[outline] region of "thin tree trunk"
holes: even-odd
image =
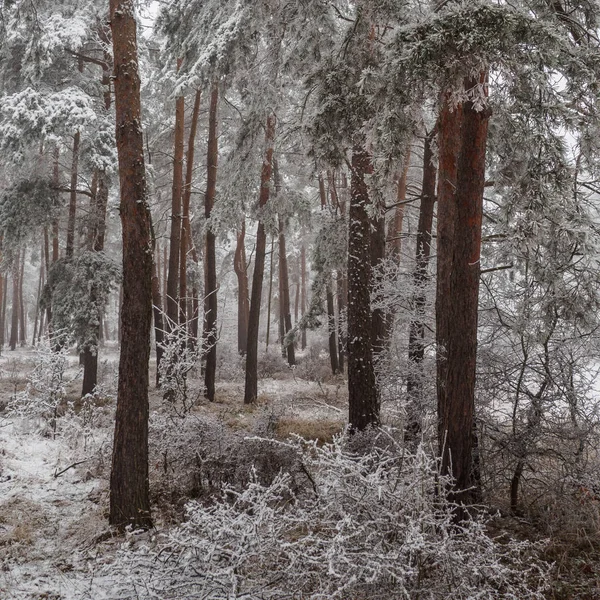
[[[150,351],[150,333],[152,313],[152,293],[151,289],[152,269],[150,214],[147,197],[140,104],[140,82],[138,69],[135,15],[129,2],[122,0],[110,0],[110,17],[114,54],[114,83],[116,114],[116,137],[118,154],[121,197],[120,211],[123,235],[123,302],[121,312],[122,341],[119,366],[118,390],[110,488],[110,523],[122,529],[129,525],[135,528],[148,528],[152,526],[150,511],[148,473],[148,371]]]
[[[330,278],[328,278],[326,289],[326,297],[328,320],[329,344],[329,348],[331,368],[334,375],[339,372],[338,351],[336,335],[336,325],[335,316],[334,301]]]
[[[391,227],[389,232],[390,248],[389,254],[396,259],[400,263],[402,244],[402,233],[405,214],[408,170],[410,165],[411,151],[411,147],[408,145],[404,158],[403,167],[397,185],[397,204],[394,215],[394,219],[390,223]]]
[[[299,316],[300,300],[300,282],[299,263],[297,260],[296,263],[295,288],[294,314],[294,325],[297,325]]]
[[[40,300],[42,288],[44,282],[45,274],[45,265],[43,257],[44,255],[44,241],[42,244],[42,248],[40,266],[40,274],[38,283],[38,287],[36,301],[36,306],[32,342],[32,346],[36,346],[36,340],[38,333],[38,319],[39,321],[39,327],[41,332],[42,324],[42,320],[40,317]],[[0,291],[0,298],[1,296],[1,289]]]
[[[205,397],[210,401],[215,401],[215,388],[217,357],[217,294],[218,286],[217,282],[216,265],[215,234],[210,224],[206,232],[206,244],[205,259],[206,269],[205,292],[204,321],[206,365],[204,382],[205,386]],[[217,121],[218,99],[219,91],[218,84],[215,80],[212,85],[209,115],[209,125],[207,159],[207,184],[205,198],[205,219],[210,219],[214,205],[216,190],[218,154]]]
[[[162,288],[164,293],[163,296],[163,312],[165,316],[167,313],[168,274],[168,248],[166,242],[163,247],[163,284]]]
[[[158,389],[160,386],[160,368],[164,351],[163,345],[164,337],[164,332],[163,313],[161,309],[162,303],[159,280],[159,271],[156,263],[153,263],[152,272],[152,290],[153,312],[155,339],[156,361],[156,379],[155,384]]]
[[[293,366],[296,364],[294,343],[285,344],[285,337],[292,329],[292,325],[290,305],[289,280],[288,268],[285,237],[285,226],[283,221],[280,217],[279,222],[279,259],[280,267],[281,289],[282,294],[280,299],[281,305],[281,310],[284,326],[284,335],[282,341],[283,347],[286,351],[289,366]]]
[[[271,241],[270,258],[269,281],[267,311],[266,345],[267,350],[269,346],[270,337],[271,315],[272,299],[273,277],[274,248],[274,238],[273,236]]]
[[[242,356],[246,354],[247,344],[249,301],[248,279],[245,246],[245,221],[242,221],[241,230],[237,232],[237,240],[234,258],[234,270],[236,274],[238,282],[238,351]]]
[[[420,372],[420,366],[424,359],[424,334],[425,330],[424,319],[424,313],[426,302],[426,286],[429,280],[428,272],[431,247],[433,216],[435,200],[435,190],[437,169],[433,161],[433,153],[432,144],[434,131],[425,137],[423,161],[423,174],[420,209],[416,245],[416,262],[413,278],[415,290],[414,301],[415,316],[411,322],[409,336],[408,355],[411,366],[408,376],[407,389],[409,404],[407,427],[407,435],[413,439],[417,438],[421,431],[421,417],[423,409],[421,401],[422,376]]]
[[[7,308],[8,286],[8,276],[2,277],[3,287],[3,292],[1,309],[0,318],[0,352],[4,347],[5,343],[6,331],[6,314]]]
[[[385,257],[385,244],[386,240],[385,223],[385,216],[381,214],[372,219],[371,225],[370,252],[371,265],[372,293],[375,303],[381,304],[383,300],[383,294],[381,287],[383,280],[381,272],[381,268]],[[373,358],[376,362],[385,346],[386,332],[386,312],[382,307],[377,307],[372,310],[371,323],[371,338]]]
[[[258,339],[264,268],[266,245],[266,236],[264,224],[260,219],[257,230],[257,236],[251,300],[250,305],[248,333],[248,350],[246,362],[245,392],[244,403],[249,404],[256,402],[258,392]],[[270,190],[269,186],[272,174],[276,119],[275,114],[271,114],[267,117],[265,140],[265,155],[261,172],[261,180],[259,202],[259,209],[264,208],[269,200]]]
[[[441,472],[445,474],[451,472],[455,479],[454,491],[449,496],[458,503],[469,503],[473,497],[473,491],[469,490],[473,483],[473,462],[472,458],[475,378],[477,339],[477,317],[479,284],[482,210],[485,178],[485,158],[489,115],[487,111],[477,111],[471,102],[465,102],[461,109],[455,108],[458,114],[450,113],[450,101],[445,99],[440,122],[440,187],[438,217],[438,285],[436,298],[438,363],[438,406],[439,448],[442,459]],[[469,89],[480,82],[472,80],[464,83]],[[461,517],[463,512],[458,510],[457,517]]]
[[[347,279],[342,271],[338,271],[336,283],[337,291],[338,324],[338,336],[339,372],[343,374],[345,367],[345,361],[346,345],[347,341],[342,322],[343,322],[343,316],[347,306]]]
[[[12,284],[13,288],[11,321],[10,340],[10,350],[12,351],[16,350],[18,339],[19,309],[19,282],[20,260],[20,250],[17,250],[16,256],[13,258],[12,271]]]
[[[20,346],[22,347],[26,345],[26,331],[27,327],[25,306],[23,290],[24,281],[25,259],[25,249],[23,249],[21,261],[19,280],[19,325],[20,323],[19,332],[19,338]]]
[[[187,286],[187,257],[191,239],[190,213],[190,203],[194,164],[195,140],[199,115],[201,94],[197,89],[193,108],[189,134],[186,167],[185,183],[183,191],[182,222],[181,236],[179,285],[180,307],[180,324],[183,326],[188,321],[187,308],[187,299],[188,295]]]
[[[301,317],[305,317],[307,300],[306,295],[306,278],[307,274],[306,269],[306,248],[304,244],[302,244],[301,251]],[[301,349],[305,350],[307,344],[306,333],[306,329],[307,328],[303,327],[301,333]]]
[[[74,136],[73,141],[71,175],[71,180],[70,197],[65,252],[66,259],[72,258],[74,253],[75,239],[75,232],[77,201],[78,166],[79,157],[80,133],[78,130]]]
[[[370,295],[372,287],[370,245],[370,221],[368,213],[369,198],[365,175],[372,171],[370,156],[361,146],[354,146],[352,158],[351,189],[348,247],[348,348],[349,423],[352,430],[363,430],[370,426],[379,424],[379,396],[376,386],[371,339],[371,312]]]
[[[94,182],[92,186],[92,193],[91,206],[92,220],[88,232],[88,246],[90,251],[103,253],[106,233],[106,211],[108,200],[107,176],[104,170],[97,169],[94,175]],[[101,322],[101,307],[97,306],[98,294],[97,288],[93,283],[90,292],[90,302],[92,306],[96,306],[98,322],[94,332],[95,342],[85,345],[83,349],[83,364],[84,368],[82,388],[82,396],[92,394],[97,384],[98,372],[98,343],[102,335]]]
[[[183,183],[184,137],[185,104],[183,95],[176,98],[175,123],[175,135],[172,192],[172,207],[170,237],[169,259],[166,300],[167,308],[167,330],[169,331],[178,324],[179,314],[179,301],[178,297],[179,287],[180,252],[181,242],[181,224],[182,220],[181,210]],[[178,59],[177,70],[179,70],[182,59]]]

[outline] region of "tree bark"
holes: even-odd
[[[188,141],[185,182],[183,192],[182,215],[181,243],[180,252],[179,294],[180,300],[180,323],[182,326],[187,323],[188,318],[187,311],[187,299],[188,295],[187,286],[187,257],[191,240],[190,212],[190,204],[193,175],[195,146],[195,140],[199,115],[201,94],[199,89],[197,90],[194,103]]]
[[[306,266],[306,248],[304,244],[302,244],[301,251],[301,317],[305,317],[307,300],[306,295],[306,281],[307,277]],[[306,333],[306,329],[307,328],[303,327],[301,333],[301,349],[305,350],[307,344]]]
[[[271,244],[270,255],[269,278],[268,294],[267,307],[267,315],[266,338],[266,347],[268,351],[270,339],[271,317],[272,298],[273,286],[273,278],[274,248],[274,238],[272,235]]]
[[[438,433],[443,475],[451,471],[455,479],[454,489],[450,494],[451,498],[459,503],[470,503],[474,491],[468,490],[473,484],[473,428],[477,338],[477,323],[483,195],[485,180],[485,160],[489,114],[487,110],[477,111],[472,102],[465,102],[460,113],[453,115],[446,100],[441,114],[440,159],[440,205],[438,211],[438,282],[436,305],[440,327],[437,333],[438,354]],[[448,194],[447,187],[451,187],[453,172],[456,180],[455,192]],[[478,81],[465,81],[467,89],[477,85]],[[442,208],[442,202],[451,204]]]
[[[118,393],[110,486],[110,523],[123,530],[128,524],[135,528],[148,528],[152,526],[150,511],[148,474],[148,375],[152,305],[151,287],[152,267],[150,215],[147,199],[140,100],[140,84],[137,54],[136,23],[131,2],[124,0],[110,0],[110,19],[113,39],[116,130],[121,196],[120,210],[123,235],[123,302],[121,310],[121,323],[122,339],[119,367]]]
[[[34,324],[33,334],[32,339],[32,346],[35,346],[38,333],[38,319],[40,331],[42,326],[42,320],[40,317],[40,299],[43,283],[44,285],[45,272],[44,251],[44,242],[42,242],[41,256],[40,265],[40,271],[36,301],[36,306]],[[0,285],[0,299],[2,295],[1,286],[1,282]]]
[[[370,293],[372,288],[370,245],[370,221],[367,208],[370,202],[365,177],[372,169],[370,155],[360,146],[354,146],[352,157],[351,193],[349,219],[348,258],[348,378],[349,400],[349,423],[352,431],[359,431],[379,424],[379,398],[376,386],[371,339],[371,312]]]
[[[17,250],[16,256],[13,258],[12,271],[12,287],[13,285],[11,320],[11,325],[9,346],[11,351],[16,350],[18,339],[19,309],[19,282],[20,260],[20,250]]]
[[[344,313],[347,307],[347,279],[341,269],[337,274],[336,286],[337,290],[338,325],[338,350],[339,358],[338,362],[339,372],[343,374],[345,367],[345,357],[347,340],[342,323]]]
[[[204,318],[204,333],[206,362],[205,377],[205,397],[210,401],[215,401],[215,388],[217,357],[217,294],[218,286],[217,282],[216,265],[215,234],[210,221],[206,233],[206,241],[205,260],[206,268]],[[207,185],[205,197],[205,218],[209,220],[214,206],[216,191],[218,152],[217,123],[218,98],[219,92],[218,83],[214,81],[211,88],[211,97],[209,113],[209,125],[207,159]]]
[[[424,313],[426,302],[426,285],[430,278],[428,272],[431,248],[432,230],[435,196],[437,169],[433,161],[433,132],[425,136],[423,162],[423,176],[421,194],[421,199],[416,246],[416,261],[413,277],[415,292],[413,300],[415,316],[411,322],[409,332],[408,358],[411,365],[408,375],[407,390],[409,403],[407,425],[407,436],[416,439],[421,431],[421,416],[422,412],[421,399],[422,377],[420,371],[420,366],[424,359]]]
[[[66,259],[72,258],[74,253],[77,200],[78,167],[79,157],[80,133],[78,130],[74,136],[73,141],[70,197],[65,252]]]
[[[185,104],[183,95],[176,98],[175,125],[174,158],[173,167],[172,200],[169,259],[166,300],[167,308],[167,330],[169,331],[177,325],[179,317],[179,300],[178,296],[179,288],[180,251],[181,243],[181,225],[182,219],[181,210],[183,183],[184,137]],[[181,58],[177,64],[177,70],[179,70],[181,63]]]
[[[376,303],[381,303],[383,299],[383,294],[381,289],[382,281],[381,269],[385,256],[386,235],[385,228],[385,218],[382,213],[372,219],[371,226],[370,252],[372,279],[372,295]],[[372,310],[371,325],[371,337],[373,358],[376,362],[385,346],[386,332],[386,312],[382,307],[377,307]]]
[[[250,306],[248,332],[248,350],[246,362],[245,390],[244,403],[249,404],[256,402],[258,393],[257,386],[258,370],[258,340],[259,326],[266,247],[266,234],[264,224],[262,220],[262,215],[259,215],[255,256],[255,262]],[[265,207],[269,199],[270,193],[270,182],[272,173],[276,118],[274,114],[270,114],[267,118],[265,140],[265,156],[262,164],[259,203],[259,210]]]
[[[20,323],[19,332],[19,342],[21,347],[26,346],[26,335],[27,323],[23,290],[25,263],[25,257],[26,253],[24,248],[22,253],[19,278],[19,325]]]
[[[246,258],[245,245],[245,221],[243,221],[240,231],[237,232],[237,240],[234,258],[234,270],[236,274],[238,282],[238,351],[243,357],[246,353],[247,347],[249,300],[248,279]]]
[[[285,237],[285,225],[282,219],[279,217],[279,255],[281,288],[281,312],[283,319],[284,329],[282,343],[287,355],[287,360],[290,367],[296,365],[294,344],[289,342],[286,346],[285,337],[292,329],[292,323],[290,305],[289,278]]]
[[[389,234],[390,246],[389,254],[395,258],[398,263],[400,260],[402,245],[402,235],[405,212],[406,205],[407,179],[411,155],[411,147],[408,146],[405,154],[403,166],[397,185],[397,205],[395,210],[394,217],[390,224],[391,225]]]
[[[158,389],[160,386],[160,368],[164,351],[163,347],[164,337],[164,327],[162,307],[162,300],[160,291],[159,272],[156,262],[153,262],[152,271],[152,292],[153,314],[155,337],[156,363],[156,377],[155,384]],[[154,253],[158,256],[159,252]]]
[[[106,211],[108,200],[107,176],[105,170],[97,169],[94,175],[95,183],[92,187],[91,209],[92,217],[88,234],[88,242],[89,250],[96,252],[103,252],[106,232]],[[86,344],[83,349],[83,364],[84,368],[82,388],[82,396],[92,394],[97,384],[99,341],[101,337],[101,307],[97,306],[98,323],[95,329],[95,341],[94,345]],[[91,305],[97,305],[98,291],[96,286],[92,284],[90,292]]]
[[[336,336],[336,326],[333,294],[329,277],[326,288],[326,297],[328,320],[329,344],[329,348],[331,368],[334,375],[339,372],[338,352],[338,348]]]

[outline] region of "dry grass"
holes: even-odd
[[[281,417],[277,422],[275,432],[278,438],[286,438],[292,435],[298,435],[306,439],[316,440],[322,444],[331,442],[335,436],[343,431],[345,424],[342,420],[326,420],[328,419],[314,420],[305,419],[294,417]]]

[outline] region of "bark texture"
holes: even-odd
[[[205,374],[205,396],[210,402],[215,400],[215,386],[217,359],[217,287],[215,235],[210,224],[206,232],[205,263],[206,267],[204,317],[204,337],[206,361]],[[205,197],[205,219],[210,219],[215,200],[216,190],[218,155],[217,122],[218,97],[219,93],[218,84],[214,82],[211,89],[211,97],[209,113],[209,125],[207,159],[207,185]]]
[[[370,294],[371,290],[370,223],[368,212],[369,198],[365,175],[371,171],[370,155],[358,145],[353,151],[352,159],[351,190],[349,217],[348,258],[348,377],[349,399],[349,421],[351,430],[363,430],[369,426],[379,424],[379,399],[376,387],[371,338],[371,311]]]
[[[245,382],[245,390],[244,403],[249,404],[253,403],[257,400],[258,338],[262,290],[264,275],[264,267],[266,248],[266,234],[263,221],[259,220],[257,231],[255,258],[248,327],[248,337]],[[270,114],[267,119],[265,138],[265,153],[261,173],[261,181],[259,201],[259,210],[267,204],[270,194],[270,185],[273,163],[273,151],[275,135],[276,119],[274,114]]]
[[[234,258],[234,268],[238,282],[238,351],[241,355],[245,355],[247,350],[248,323],[249,309],[249,300],[248,279],[245,246],[245,221],[243,220],[241,228],[237,233],[237,240]]]
[[[117,405],[110,485],[110,523],[120,529],[130,525],[136,528],[148,528],[152,526],[150,511],[148,474],[148,371],[150,351],[150,334],[152,307],[151,292],[152,264],[150,214],[147,198],[140,102],[140,80],[138,71],[136,25],[132,2],[125,0],[110,0],[110,18],[113,42],[116,119],[116,130],[121,198],[120,209],[123,237],[123,300],[121,308],[121,347]]]
[[[485,111],[476,111],[472,103],[468,102],[452,111],[446,98],[440,117],[440,178],[438,220],[438,283],[436,299],[438,363],[438,426],[439,448],[442,459],[442,473],[452,472],[455,479],[455,488],[450,494],[452,499],[460,503],[469,503],[473,497],[473,491],[466,489],[473,485],[473,436],[475,377],[477,341],[477,318],[479,283],[482,212],[485,177],[485,159],[489,113]],[[464,84],[469,88],[479,82],[468,81]]]

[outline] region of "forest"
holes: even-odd
[[[593,0],[0,0],[0,598],[10,600],[377,600],[600,600],[600,105],[600,1]]]

